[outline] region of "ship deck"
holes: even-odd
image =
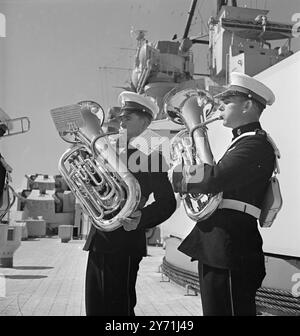
[[[21,241],[21,245],[14,254],[13,268],[0,268],[0,316],[85,316],[84,292],[85,278],[85,271],[87,259],[87,252],[83,251],[84,240],[72,240],[67,243],[62,243],[58,236],[43,238],[35,238]],[[202,312],[200,296],[193,293],[187,293],[186,289],[168,280],[160,271],[164,251],[162,247],[148,246],[148,256],[142,260],[137,280],[137,298],[138,302],[135,310],[137,316],[201,316]]]

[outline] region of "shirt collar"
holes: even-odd
[[[243,125],[232,130],[233,135],[234,137],[233,139],[237,138],[239,136],[244,133],[254,131],[258,129],[262,129],[260,123],[258,122],[253,122],[245,125]]]

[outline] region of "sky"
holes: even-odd
[[[0,151],[14,169],[13,174],[13,185],[18,188],[25,174],[43,173],[53,175],[58,173],[57,164],[60,157],[68,145],[60,139],[50,116],[50,109],[75,103],[81,100],[94,100],[101,104],[105,110],[111,105],[115,105],[119,90],[113,86],[123,85],[129,74],[129,70],[104,69],[118,67],[127,69],[132,67],[136,43],[134,31],[138,29],[147,30],[146,37],[149,41],[168,40],[176,33],[179,37],[183,35],[191,3],[189,0],[16,0],[0,0],[0,13],[4,14],[6,19],[6,37],[0,37],[0,105],[11,117],[28,116],[31,122],[31,128],[28,133],[0,140]],[[284,1],[278,0],[237,1],[240,6],[257,7],[271,10],[269,17],[274,21],[290,23],[294,14],[300,12],[300,0],[290,0]],[[206,24],[209,17],[216,14],[215,1],[207,0],[199,0],[191,30],[192,35],[207,34]],[[207,63],[202,49],[196,56],[197,61],[196,70],[206,73]],[[295,50],[300,50],[300,41],[296,38],[292,45]]]

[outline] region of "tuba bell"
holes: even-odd
[[[201,164],[204,158],[208,164],[214,165],[215,161],[211,154],[211,151],[206,148],[210,148],[206,131],[204,139],[199,133],[199,128],[206,129],[206,125],[221,119],[217,116],[214,116],[218,108],[218,103],[207,91],[193,88],[183,89],[173,88],[165,97],[164,102],[164,111],[173,122],[179,124],[184,125],[184,129],[175,135],[171,141],[170,152],[171,167],[180,164],[187,166]],[[222,199],[222,193],[214,194],[202,194],[188,193],[180,195],[183,201],[186,213],[193,221],[201,221],[207,219],[218,207]]]
[[[112,133],[105,133],[102,128],[104,117],[104,113],[102,108],[98,103],[91,101],[82,101],[77,104],[70,105],[60,108],[52,109],[51,114],[57,129],[62,139],[72,145],[60,158],[58,167],[60,172],[73,193],[80,203],[84,211],[91,219],[93,224],[98,230],[105,231],[113,231],[122,225],[119,220],[130,216],[137,208],[139,204],[141,195],[140,186],[138,182],[132,174],[128,171],[126,166],[117,156],[116,150],[113,147],[108,135],[114,134]]]

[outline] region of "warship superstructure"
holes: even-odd
[[[221,91],[228,85],[231,71],[242,72],[255,77],[269,86],[275,94],[276,100],[273,106],[265,111],[262,117],[262,123],[275,141],[281,152],[279,179],[283,197],[283,206],[272,227],[260,229],[263,239],[267,274],[257,296],[257,304],[260,310],[270,311],[277,315],[300,315],[300,250],[298,240],[300,236],[298,202],[299,197],[298,150],[299,100],[297,95],[300,84],[300,52],[291,50],[291,41],[300,35],[299,25],[287,24],[270,21],[268,18],[269,10],[238,7],[237,1],[232,1],[230,7],[227,1],[217,1],[217,14],[208,20],[209,34],[208,39],[190,36],[190,27],[198,1],[192,0],[186,27],[182,37],[154,42],[147,41],[145,31],[137,31],[137,48],[131,76],[131,90],[154,97],[161,108],[157,118],[150,126],[151,130],[170,140],[184,127],[168,119],[163,107],[165,97],[174,88],[182,89],[191,88],[208,91],[212,96]],[[25,176],[23,184],[16,190],[17,198],[2,228],[0,245],[5,247],[1,256],[3,265],[11,267],[13,253],[21,243],[21,239],[59,234],[63,242],[80,237],[85,239],[90,227],[88,219],[61,176],[42,173],[33,173]],[[177,249],[182,239],[188,234],[195,224],[186,214],[181,199],[177,195],[177,209],[173,216],[158,228],[147,233],[149,243],[163,245],[165,254],[161,267],[162,273],[171,280],[197,293],[199,289],[196,263],[181,253]],[[231,137],[231,133],[217,122],[208,126],[209,139],[216,161],[222,155]],[[194,45],[201,45],[207,49],[209,73],[200,75],[195,72]],[[8,237],[5,243],[1,237]]]

